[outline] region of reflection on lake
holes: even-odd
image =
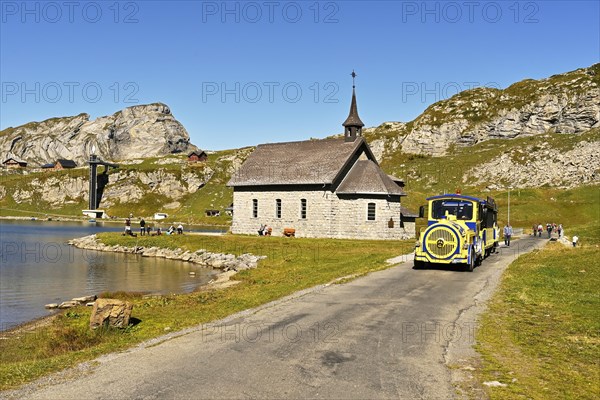
[[[98,223],[22,221],[0,221],[0,330],[6,330],[16,325],[49,314],[43,305],[69,300],[74,297],[96,294],[106,291],[134,291],[166,294],[188,292],[211,279],[215,272],[186,262],[128,254],[89,251],[75,248],[66,244],[72,238],[108,231],[122,231],[120,225]],[[191,270],[197,274],[190,275]]]

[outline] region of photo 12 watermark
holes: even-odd
[[[104,21],[120,24],[134,24],[139,22],[140,2],[134,1],[0,1],[0,20],[3,24],[16,23],[24,24],[35,23],[45,23],[49,24],[66,23],[70,24],[77,23],[97,23]]]
[[[401,325],[401,339],[402,343],[419,344],[425,344],[431,342],[435,343],[462,342],[471,344],[475,342],[475,333],[476,323],[470,322],[459,324],[455,322],[433,321],[403,321]]]
[[[401,87],[401,100],[403,104],[412,101],[418,101],[422,103],[433,103],[444,100],[464,91],[482,87],[496,89],[501,89],[500,85],[496,82],[489,82],[485,83],[475,82],[419,82],[412,81],[408,82],[402,82]]]
[[[469,345],[473,345],[477,343],[476,339],[478,334],[486,335],[492,331],[496,336],[509,335],[519,338],[523,333],[518,330],[507,330],[507,327],[498,325],[493,320],[483,325],[476,321],[466,321],[462,322],[450,321],[426,320],[428,321],[403,321],[401,324],[401,330],[400,339],[403,344],[414,345],[426,345],[432,343],[442,344],[453,343],[455,344],[460,343]]]
[[[56,242],[16,241],[8,241],[2,241],[0,248],[0,262],[7,264],[14,262],[21,263],[50,264],[78,264],[82,262],[88,264],[95,264],[100,262],[109,263],[115,263],[132,264],[139,263],[141,255],[112,252],[103,252],[95,250],[81,249],[75,247],[64,243]]]
[[[274,103],[278,102],[297,103],[303,100],[318,103],[338,103],[339,84],[335,82],[312,82],[309,84],[303,84],[293,81],[282,82],[272,81],[259,82],[255,81],[245,82],[202,82],[202,103],[214,102],[229,103]]]
[[[401,1],[401,23],[417,22],[425,24],[432,23],[498,23],[503,21],[526,24],[534,24],[539,22],[540,8],[540,2],[528,1],[409,1]]]
[[[92,81],[84,82],[69,81],[65,82],[59,82],[55,81],[47,82],[3,81],[0,86],[0,97],[2,103],[14,102],[29,103],[77,103],[81,102],[90,103],[97,103],[102,100],[108,100],[115,103],[136,104],[140,102],[137,96],[140,90],[139,85],[135,82],[131,81],[127,82],[111,82],[107,84]]]
[[[300,323],[291,323],[283,324],[279,323],[253,322],[246,323],[220,324],[203,324],[200,330],[202,338],[202,342],[217,341],[238,343],[242,342],[249,343],[297,343],[301,341],[316,343],[324,343],[333,344],[338,343],[340,334],[340,325],[334,322],[316,323],[308,326]]]
[[[201,1],[201,23],[226,23],[247,24],[266,23],[270,24],[279,23],[288,23],[293,24],[305,21],[314,23],[333,24],[339,23],[340,3],[331,1],[299,1],[288,1],[284,2],[276,1]]]

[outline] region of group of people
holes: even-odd
[[[265,224],[261,224],[261,225],[258,231],[258,235],[261,236],[271,236],[272,230],[272,228],[271,228]]]
[[[550,223],[546,223],[545,228],[546,233],[547,231],[548,238],[552,238],[552,234],[556,234],[560,240],[564,235],[564,229],[562,224]],[[532,228],[533,236],[541,237],[545,227],[541,224],[534,224]],[[579,239],[578,236],[574,235],[571,240],[573,247],[576,247]]]
[[[564,231],[562,224],[551,223],[547,223],[545,229],[549,238],[551,238],[553,233],[557,234],[559,239],[563,237]],[[510,246],[511,238],[513,234],[513,228],[508,222],[505,226],[503,231],[504,235],[504,241],[506,246]],[[541,224],[533,224],[532,230],[533,236],[541,237],[545,227]],[[579,238],[575,234],[572,238],[573,247],[576,247]]]
[[[147,223],[142,217],[139,222],[140,228],[140,236],[149,235],[162,235],[162,231],[160,227],[156,227],[156,233],[154,234],[152,233],[153,227]],[[178,234],[183,234],[184,229],[181,223],[175,228],[172,224],[165,233],[168,235],[175,234],[175,232]],[[131,227],[131,221],[132,215],[125,220],[125,228],[124,235],[137,236],[137,234],[133,233]]]
[[[563,236],[564,232],[562,224],[551,223],[547,223],[545,227],[547,234],[549,239],[550,237],[551,239],[552,233],[556,233],[560,239]],[[540,223],[541,224],[534,224],[532,228],[533,236],[541,237],[544,230],[544,226]]]
[[[167,235],[171,235],[176,233],[175,232],[178,234],[183,234],[183,227],[181,223],[176,228],[172,225],[168,228],[167,233]]]
[[[147,226],[146,223],[144,219],[142,218],[140,221],[140,233],[143,237],[145,234],[150,235],[151,235],[152,231],[152,226],[148,224]],[[159,227],[157,230],[157,234],[159,235],[161,234],[160,229]]]

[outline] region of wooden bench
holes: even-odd
[[[284,236],[289,237],[295,237],[295,229],[293,228],[284,228],[283,233]]]

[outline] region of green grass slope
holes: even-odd
[[[111,169],[109,174],[121,172],[126,173],[130,171],[145,172],[160,171],[171,174],[184,183],[183,174],[192,173],[201,177],[208,173],[212,174],[210,180],[202,187],[194,193],[184,195],[176,200],[181,204],[176,209],[164,209],[165,205],[174,201],[162,194],[149,191],[147,186],[138,180],[127,184],[141,188],[146,194],[138,201],[122,202],[118,201],[110,207],[104,207],[101,202],[100,208],[105,209],[110,216],[124,217],[132,213],[136,216],[150,217],[156,212],[166,212],[170,216],[165,222],[179,221],[192,224],[228,226],[232,218],[223,212],[232,202],[232,189],[225,186],[236,167],[235,163],[245,159],[251,149],[221,151],[211,154],[206,162],[187,164],[184,155],[161,158],[149,158],[138,164],[122,164],[118,170]],[[71,170],[38,172],[25,175],[21,174],[5,175],[0,176],[0,185],[6,194],[0,201],[0,216],[69,217],[76,218],[81,216],[81,210],[89,208],[84,196],[85,192],[74,198],[68,198],[65,203],[53,206],[40,194],[35,195],[30,201],[16,203],[11,194],[23,190],[31,190],[34,184],[40,185],[52,178],[67,179],[85,179],[87,186],[88,170],[80,168]],[[208,208],[222,211],[219,217],[206,217],[205,212]]]

